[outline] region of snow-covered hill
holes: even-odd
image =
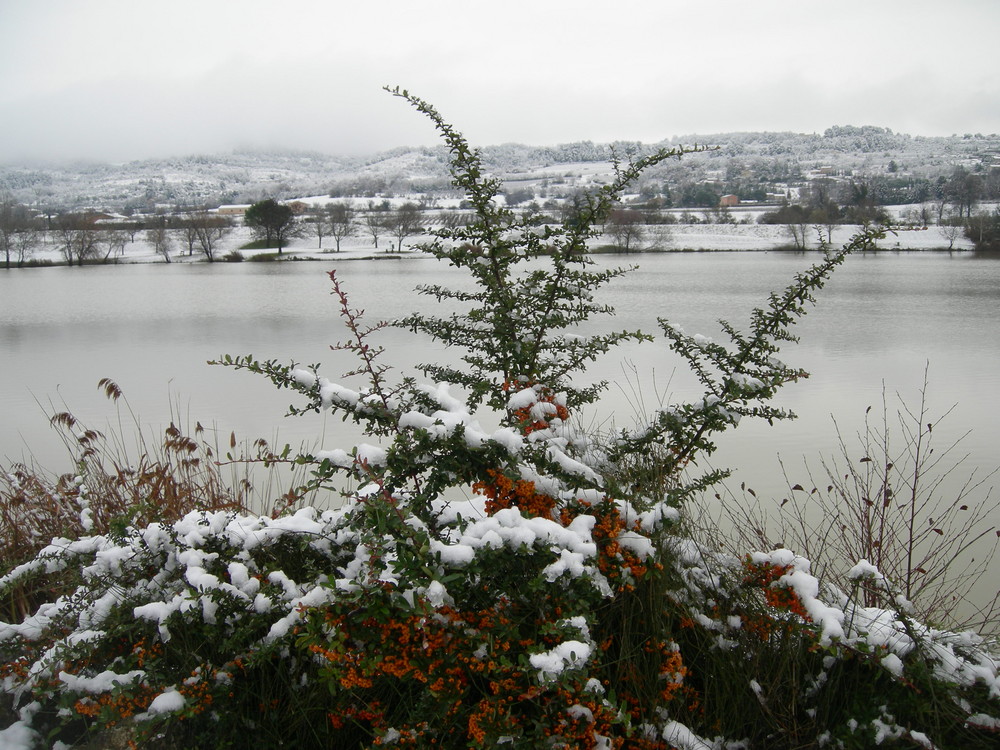
[[[400,148],[368,157],[346,157],[295,151],[248,151],[121,163],[0,164],[0,191],[21,203],[54,211],[89,209],[147,212],[156,209],[254,202],[265,196],[283,199],[322,194],[388,197],[405,194],[452,196],[446,148]],[[982,174],[1000,165],[1000,134],[926,138],[894,133],[886,128],[839,126],[820,134],[773,133],[733,133],[689,136],[661,144],[576,142],[554,146],[498,145],[482,148],[484,166],[513,186],[532,190],[539,198],[567,196],[581,187],[602,183],[611,173],[610,159],[616,154],[623,158],[650,151],[658,145],[717,144],[720,149],[687,156],[683,161],[664,163],[644,176],[644,183],[729,183],[742,179],[767,184],[794,184],[822,171],[832,174],[870,174],[931,179],[949,175],[958,165]]]

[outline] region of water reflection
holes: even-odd
[[[281,438],[294,444],[323,440],[329,447],[349,438],[338,418],[282,420],[291,394],[278,392],[264,379],[204,364],[224,352],[324,364],[333,377],[354,365],[327,347],[343,336],[325,272],[335,263],[173,265],[32,269],[0,275],[1,406],[4,416],[0,455],[19,458],[27,446],[44,464],[65,459],[53,441],[35,399],[63,401],[84,419],[104,421],[110,409],[95,387],[102,376],[119,382],[137,414],[154,425],[167,423],[171,401],[204,423],[215,422],[223,433],[272,436],[277,426]],[[741,468],[758,488],[773,480],[776,451],[793,457],[832,449],[831,413],[849,426],[881,398],[882,385],[912,396],[920,384],[926,362],[931,362],[931,404],[941,409],[960,403],[953,419],[956,434],[972,428],[972,459],[984,466],[996,461],[994,446],[1000,438],[995,415],[1000,382],[1000,329],[994,323],[1000,307],[1000,263],[971,255],[921,254],[862,255],[848,260],[819,295],[820,304],[796,327],[803,344],[787,351],[785,359],[814,373],[810,380],[788,388],[780,402],[802,416],[796,423],[771,427],[749,423],[721,442],[718,461]],[[616,318],[593,321],[592,330],[633,329],[657,330],[656,317],[665,316],[692,332],[719,337],[718,318],[745,324],[750,309],[816,259],[816,255],[772,253],[687,253],[618,258],[599,256],[597,262],[605,267],[638,261],[641,269],[611,284],[607,297],[618,309]],[[629,346],[596,364],[589,376],[615,382],[604,403],[585,419],[605,423],[631,421],[635,387],[648,393],[658,387],[677,399],[693,395],[694,381],[662,345]],[[371,318],[401,318],[415,303],[428,309],[435,301],[412,294],[414,285],[456,278],[454,270],[423,258],[341,263],[338,271],[356,306],[367,309]],[[402,368],[443,355],[441,349],[405,331],[391,330],[384,336],[390,362]],[[623,359],[633,364],[636,383],[628,384]]]

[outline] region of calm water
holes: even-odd
[[[168,424],[172,410],[184,419],[213,425],[225,436],[277,438],[283,442],[345,448],[352,435],[337,417],[282,418],[293,395],[275,390],[266,379],[205,364],[225,352],[327,365],[326,374],[333,378],[353,365],[327,347],[343,336],[323,263],[251,264],[247,263],[31,269],[0,274],[0,458],[18,460],[30,454],[48,468],[68,470],[67,458],[47,424],[45,412],[65,408],[100,430],[115,411],[96,388],[99,378],[110,377],[120,385],[139,419],[156,426]],[[866,406],[880,404],[883,386],[913,402],[929,363],[932,414],[958,404],[939,431],[941,443],[972,429],[964,444],[970,466],[993,467],[1000,461],[1000,325],[1000,262],[971,256],[922,253],[860,256],[849,260],[820,294],[819,304],[797,327],[802,343],[783,352],[784,361],[809,369],[813,377],[788,387],[780,402],[800,414],[800,420],[775,425],[746,423],[722,439],[713,463],[739,468],[735,485],[744,480],[760,493],[781,495],[783,484],[775,480],[778,453],[793,470],[804,458],[835,451],[832,414],[848,436],[860,426]],[[656,317],[666,316],[690,332],[719,337],[718,318],[745,323],[749,310],[815,260],[817,256],[774,253],[705,253],[638,256],[641,269],[610,286],[606,298],[619,309],[616,318],[596,322],[594,327],[656,330]],[[629,425],[641,404],[694,396],[693,382],[662,344],[631,346],[592,368],[592,376],[614,381],[605,403],[584,419],[602,424]],[[392,318],[433,301],[413,295],[413,286],[455,277],[453,271],[426,259],[343,262],[338,270],[355,304],[375,318]],[[392,330],[382,339],[399,367],[443,355],[439,348],[406,332]],[[635,261],[601,256],[601,265]]]
[[[116,411],[96,387],[103,376],[120,384],[137,419],[160,431],[171,419],[214,426],[224,447],[231,431],[250,440],[263,436],[277,445],[350,447],[358,437],[335,416],[282,417],[293,397],[262,378],[205,363],[225,353],[325,364],[325,374],[334,379],[355,364],[327,346],[344,336],[323,263],[253,263],[30,269],[0,274],[0,459],[21,460],[29,456],[51,471],[70,471],[71,461],[47,424],[46,414],[67,408],[91,427],[106,430]],[[931,420],[954,404],[952,415],[933,429],[939,450],[970,430],[960,452],[969,454],[956,480],[974,470],[991,471],[1000,461],[1000,261],[963,254],[862,255],[848,260],[819,296],[819,305],[796,326],[803,343],[783,350],[784,361],[812,372],[812,378],[787,387],[779,402],[800,415],[799,420],[770,425],[748,422],[722,437],[711,463],[737,469],[727,484],[739,499],[741,481],[763,498],[781,499],[788,493],[777,462],[780,455],[792,481],[809,486],[803,463],[838,453],[832,414],[852,448],[867,406],[880,407],[884,387],[894,410],[898,391],[913,407],[929,365]],[[593,328],[657,330],[656,317],[666,317],[689,331],[719,338],[718,317],[745,324],[750,310],[818,258],[814,255],[721,252],[598,259],[607,266],[638,260],[642,268],[610,286],[605,296],[619,311],[615,319],[595,322]],[[593,366],[590,377],[613,381],[604,403],[580,418],[585,424],[630,426],[637,411],[667,400],[698,397],[694,380],[661,343],[627,347]],[[455,272],[427,259],[344,262],[338,270],[356,306],[366,308],[373,318],[393,318],[434,303],[411,292],[416,284],[456,280]],[[403,331],[388,330],[382,338],[391,362],[404,371],[415,363],[449,356],[438,347]],[[980,602],[993,597],[998,573],[996,564],[973,593]],[[712,500],[698,511],[714,518],[722,515]]]

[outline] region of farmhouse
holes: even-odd
[[[241,204],[237,205],[224,205],[220,206],[216,209],[216,213],[220,215],[231,216],[243,216],[249,207],[249,204]]]

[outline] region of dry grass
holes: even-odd
[[[892,590],[912,603],[912,612],[922,621],[957,629],[973,629],[985,635],[997,635],[1000,595],[984,594],[982,584],[995,575],[995,556],[1000,544],[1000,533],[994,521],[1000,508],[991,486],[998,470],[967,470],[960,439],[940,449],[935,443],[935,429],[951,411],[932,419],[927,409],[926,377],[914,409],[901,398],[895,410],[888,405],[884,394],[880,411],[866,410],[864,424],[853,443],[846,441],[837,428],[841,454],[821,458],[818,474],[805,465],[806,480],[794,482],[784,473],[789,492],[779,503],[758,499],[751,488],[743,488],[743,498],[722,497],[724,512],[734,533],[732,549],[789,547],[811,560],[815,574],[836,582],[846,590],[853,584],[845,575],[862,558],[876,566],[892,584]],[[861,591],[864,603],[873,607],[885,593],[875,589]]]
[[[52,414],[49,420],[72,457],[76,472],[56,475],[30,463],[14,463],[0,472],[0,573],[32,558],[55,538],[74,539],[86,534],[114,534],[129,526],[144,526],[154,522],[171,522],[193,511],[261,511],[268,503],[260,501],[261,490],[255,486],[253,471],[258,461],[224,455],[209,430],[196,422],[192,430],[180,429],[175,418],[160,434],[148,438],[116,383],[104,378],[98,385],[116,408],[118,423],[109,436],[82,423],[67,410]],[[51,597],[52,590],[17,591],[0,603],[0,620],[17,621],[32,611],[39,601]],[[285,492],[277,492],[269,510],[274,516],[303,500],[303,491],[294,485]],[[252,443],[256,456],[270,453],[265,440]],[[236,435],[229,435],[229,450],[236,452]],[[129,434],[134,435],[134,444],[125,443]],[[274,489],[269,483],[263,492]]]

